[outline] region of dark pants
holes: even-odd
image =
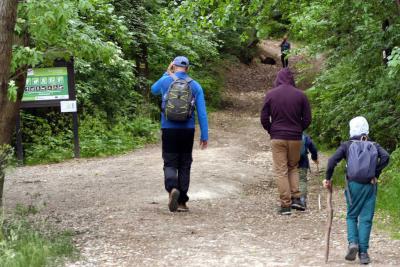
[[[281,58],[282,66],[283,68],[288,67],[288,59],[285,54],[281,54]]]
[[[192,153],[194,138],[194,129],[162,129],[162,155],[164,162],[165,189],[169,192],[174,188],[178,189],[180,192],[180,196],[177,203],[185,203],[190,199],[187,195],[190,181],[190,173],[192,161]]]

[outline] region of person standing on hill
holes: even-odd
[[[162,135],[162,155],[164,162],[164,176],[165,188],[169,195],[168,207],[172,213],[178,210],[185,211],[189,210],[186,204],[189,199],[187,194],[189,189],[191,164],[192,164],[192,152],[194,140],[195,124],[194,109],[196,109],[197,115],[201,130],[200,141],[200,145],[201,149],[206,149],[208,144],[208,124],[205,100],[203,90],[199,83],[189,77],[187,73],[189,69],[189,61],[186,57],[178,56],[171,63],[166,72],[157,82],[152,85],[151,90],[154,95],[162,95],[162,101],[161,123]]]
[[[288,55],[290,51],[291,47],[291,45],[288,41],[288,37],[286,34],[283,39],[283,40],[280,45],[281,51],[281,57],[282,67],[284,68],[288,67]]]
[[[280,215],[291,215],[291,208],[302,210],[306,210],[300,200],[298,164],[300,159],[300,152],[302,141],[302,132],[307,129],[311,122],[311,111],[308,99],[302,91],[296,88],[292,73],[288,68],[284,68],[279,72],[275,81],[275,88],[267,92],[261,114],[261,123],[265,130],[270,134],[274,169],[277,181],[281,204]]]

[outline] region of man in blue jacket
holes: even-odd
[[[164,112],[161,112],[162,146],[162,155],[164,162],[164,168],[165,188],[169,195],[169,201],[168,206],[171,213],[178,210],[187,211],[186,203],[189,199],[187,193],[189,188],[190,178],[190,172],[192,161],[192,152],[194,140],[195,126],[195,117],[193,112],[186,121],[172,121],[167,119]],[[199,83],[193,80],[188,79],[189,61],[186,57],[180,56],[174,59],[169,66],[166,73],[155,83],[152,85],[151,90],[154,95],[161,95],[164,102],[169,89],[174,80],[173,76],[183,80],[188,80],[193,97],[201,132],[200,139],[200,145],[201,149],[206,149],[208,142],[208,125],[206,108],[203,90]]]

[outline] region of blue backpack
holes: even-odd
[[[378,152],[376,147],[374,143],[366,140],[366,136],[361,140],[352,140],[350,146],[348,150],[347,161],[347,166],[346,171],[348,179],[371,179],[375,177],[376,173],[376,168],[378,161]]]

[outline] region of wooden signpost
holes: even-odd
[[[54,67],[48,68],[35,68],[29,69],[24,93],[21,104],[20,109],[24,109],[52,107],[60,107],[60,112],[67,112],[72,114],[74,141],[74,155],[76,158],[80,158],[80,153],[78,129],[78,120],[74,74],[74,63],[72,59],[69,61],[60,60],[55,62]],[[23,160],[23,152],[20,113],[18,113],[16,125],[16,138],[17,158],[21,163]]]

